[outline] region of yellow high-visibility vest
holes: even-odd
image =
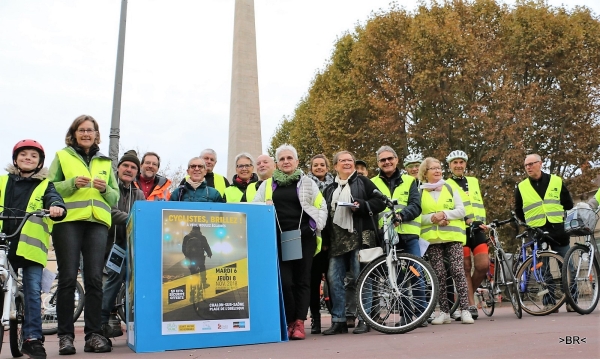
[[[237,203],[241,202],[241,200],[244,194],[239,188],[234,185],[231,185],[225,189],[225,195],[227,203]],[[257,191],[256,186],[256,181],[248,184],[245,192],[246,196],[246,202],[252,202],[255,196]]]
[[[421,230],[421,237],[426,240],[431,241],[439,239],[442,242],[459,242],[464,245],[466,242],[466,236],[465,223],[463,219],[454,219],[449,221],[449,225],[440,227],[436,224],[428,224],[422,223]],[[455,206],[452,187],[448,184],[444,184],[436,203],[429,191],[423,191],[421,199],[422,214],[430,214],[446,210],[453,210]]]
[[[273,193],[272,183],[274,179],[270,178],[265,181],[265,201],[272,201]],[[319,192],[314,200],[313,205],[315,208],[320,209],[324,199],[321,193]],[[314,255],[318,254],[321,250],[322,244],[322,237],[317,235],[316,238],[316,242],[317,246]]]
[[[551,175],[549,184],[543,200],[538,194],[532,186],[528,178],[519,183],[518,187],[523,201],[523,210],[526,223],[533,227],[542,227],[546,222],[546,218],[551,223],[560,223],[564,221],[564,209],[560,202],[560,194],[562,187],[562,179],[556,175]]]
[[[389,189],[383,180],[378,176],[371,179],[371,180],[384,195],[393,199],[397,199],[398,205],[395,206],[396,212],[399,212],[407,206],[411,184],[415,181],[414,177],[407,175],[402,175],[402,183],[394,189],[393,195],[391,194]],[[403,234],[410,234],[419,235],[421,231],[421,215],[411,221],[404,222],[400,225],[395,227],[396,232]],[[389,210],[385,210],[380,213],[379,227],[383,227],[383,219],[382,215],[389,212]]]
[[[214,188],[223,196],[227,187],[226,185],[225,178],[219,174],[213,173],[214,177]]]
[[[89,186],[84,188],[80,188],[71,195],[63,198],[67,209],[67,215],[63,222],[86,220],[92,217],[109,227],[111,226],[111,210],[110,206],[97,189],[91,186],[91,181]],[[108,183],[110,177],[111,165],[111,160],[106,158],[92,158],[89,168],[81,159],[70,154],[65,150],[60,150],[57,153],[65,179],[68,179],[83,175],[91,179],[98,178],[105,180]]]
[[[49,242],[49,238],[53,225],[53,221],[46,217],[42,218],[31,216],[22,227],[19,238],[16,254],[26,259],[40,264],[46,267]],[[33,212],[43,209],[43,198],[49,183],[48,179],[44,179],[33,191],[27,205],[27,212]],[[0,177],[0,206],[4,207],[6,188],[9,179],[8,175],[4,175]],[[2,231],[3,221],[0,221],[0,231]]]

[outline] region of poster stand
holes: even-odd
[[[274,209],[271,205],[255,204],[195,203],[183,202],[149,202],[137,201],[133,207],[127,227],[128,240],[127,307],[127,342],[129,347],[137,353],[278,342],[288,340],[278,266]]]

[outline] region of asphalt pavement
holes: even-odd
[[[398,358],[478,358],[560,358],[595,359],[600,358],[600,309],[596,309],[592,314],[583,316],[576,313],[567,313],[564,305],[559,313],[541,317],[536,317],[523,313],[523,318],[519,320],[513,313],[510,304],[503,303],[489,319],[480,312],[479,318],[471,326],[454,321],[450,324],[420,328],[406,334],[388,335],[372,331],[363,335],[345,334],[327,336],[310,334],[310,320],[305,322],[307,336],[306,340],[278,343],[136,354],[126,345],[125,336],[113,339],[113,351],[109,353],[84,353],[83,328],[77,325],[75,345],[78,353],[68,358],[241,358]],[[46,338],[46,348],[49,358],[58,358],[58,338],[54,335]],[[4,337],[0,359],[11,358],[7,332]],[[324,330],[330,325],[330,316],[323,316]]]

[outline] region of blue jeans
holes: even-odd
[[[346,262],[349,262],[349,270],[354,275],[349,285],[354,286],[360,273],[360,267],[358,257],[359,248],[338,256],[331,257],[329,260],[328,279],[331,299],[333,304],[331,313],[332,315],[332,322],[346,323],[346,295],[344,285],[344,279],[346,276]]]
[[[411,308],[414,312],[407,312],[407,314],[418,316],[422,314],[426,306],[427,300],[424,289],[425,289],[424,276],[417,277],[413,275],[411,278],[413,301],[414,307],[409,300],[409,293],[404,289],[402,299],[403,308],[407,309]],[[401,239],[397,246],[397,249],[403,249],[403,252],[406,253],[421,257],[419,243],[419,238],[412,238],[414,239],[403,240]],[[404,278],[403,274],[399,272],[398,283],[402,282]]]
[[[124,261],[120,274],[109,268],[106,269],[108,273],[108,277],[103,287],[103,297],[102,302],[101,321],[103,325],[108,323],[111,312],[115,312],[115,302],[118,294],[126,277],[127,267]]]
[[[41,306],[41,285],[43,266],[41,265],[30,265],[32,266],[23,267],[22,273],[23,277],[22,279],[24,298],[24,307],[25,315],[22,327],[24,334],[24,340],[33,339],[42,340]]]

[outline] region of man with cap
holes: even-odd
[[[485,229],[486,213],[478,180],[474,177],[464,175],[465,173],[468,157],[464,151],[456,150],[450,153],[446,159],[452,175],[446,180],[449,185],[458,190],[464,205],[466,213],[465,221],[466,227],[466,244],[463,249],[465,274],[468,288],[469,310],[473,319],[478,319],[478,312],[474,300],[474,293],[486,276],[489,266],[489,260],[487,240],[484,231]],[[471,252],[473,255],[473,264],[471,258]],[[472,271],[473,275],[469,275]]]
[[[108,258],[113,248],[119,248],[124,252],[127,250],[126,225],[128,217],[134,202],[138,200],[146,200],[143,191],[137,188],[132,184],[137,177],[140,166],[140,162],[135,151],[131,150],[125,153],[118,162],[117,173],[120,195],[119,200],[116,207],[111,208],[111,215],[112,223],[108,233],[105,261]],[[103,335],[107,338],[115,337],[123,335],[120,320],[117,315],[114,307],[116,298],[125,278],[126,270],[126,264],[124,260],[119,272],[107,267],[108,277],[103,287],[103,291],[102,310],[101,314]]]
[[[358,174],[363,176],[368,177],[368,171],[366,162],[362,160],[356,160],[355,164],[355,168]]]
[[[418,178],[418,174],[420,165],[423,161],[423,158],[421,154],[410,154],[404,158],[404,167],[407,174],[415,178],[416,179],[418,187],[420,184]]]

